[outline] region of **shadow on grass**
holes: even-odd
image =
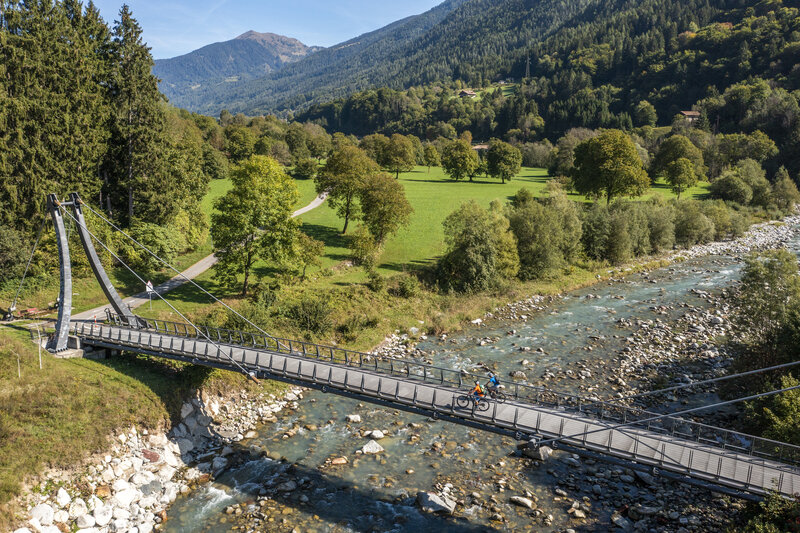
[[[301,230],[312,238],[322,241],[326,247],[332,247],[347,248],[348,244],[348,238],[346,235],[342,235],[340,229],[316,224],[305,223],[301,226]]]

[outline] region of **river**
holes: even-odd
[[[253,458],[218,477],[215,481],[178,499],[170,509],[162,530],[176,533],[228,531],[232,529],[311,532],[368,531],[458,531],[517,530],[558,531],[583,525],[583,530],[608,530],[613,510],[635,503],[656,505],[672,498],[693,499],[690,489],[676,483],[666,483],[657,490],[625,481],[631,473],[622,468],[570,458],[566,453],[542,465],[516,454],[515,443],[507,438],[317,392],[307,392],[297,408],[279,413],[277,423],[260,427],[257,437],[240,443]],[[547,372],[557,376],[569,365],[574,373],[552,385],[561,390],[609,395],[608,376],[590,373],[580,380],[578,361],[592,369],[592,363],[616,357],[637,328],[631,320],[677,320],[688,306],[698,310],[709,304],[697,295],[697,290],[718,292],[739,277],[742,260],[731,256],[708,256],[567,293],[523,321],[490,320],[454,336],[423,340],[418,346],[434,364],[479,373],[492,369],[508,384],[510,372],[523,370],[532,383],[552,386],[538,379]],[[422,512],[415,502],[418,491],[448,491],[460,503],[454,516],[443,517]],[[386,451],[376,455],[355,455],[369,439],[360,432],[378,429],[387,434],[379,443]],[[509,498],[516,495],[539,501],[537,511],[509,503]],[[326,463],[331,457],[348,457],[348,464],[334,467]],[[575,519],[573,505],[579,505],[589,522]],[[691,525],[697,517],[682,514],[676,523]],[[363,423],[346,423],[346,415],[359,414]],[[292,479],[298,486],[276,491],[276,487]],[[796,251],[799,243],[796,235],[790,246]],[[556,489],[571,493],[567,500]]]

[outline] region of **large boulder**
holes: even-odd
[[[95,508],[93,515],[95,519],[97,526],[104,527],[108,525],[111,521],[113,516],[113,507],[106,505],[102,505]]]
[[[80,516],[87,514],[88,510],[88,506],[83,499],[77,498],[70,504],[69,509],[69,513],[70,517],[74,519]]]
[[[374,440],[370,440],[369,442],[362,447],[361,452],[364,454],[378,454],[383,452],[384,448]]]
[[[54,518],[54,510],[49,504],[41,504],[32,508],[30,514],[31,520],[36,520],[37,523],[43,526],[47,526],[52,525]]]
[[[419,492],[417,496],[417,502],[422,510],[426,512],[452,514],[454,511],[456,506],[456,502],[445,495],[442,495],[431,492]]]
[[[62,486],[58,491],[56,497],[56,502],[59,508],[65,508],[70,504],[72,500],[66,490]]]
[[[129,508],[132,503],[136,501],[140,498],[141,494],[138,490],[130,488],[116,493],[112,499],[112,504],[116,507],[123,509]]]

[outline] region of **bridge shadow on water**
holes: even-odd
[[[466,518],[432,514],[421,511],[415,503],[416,495],[397,490],[367,486],[367,479],[361,487],[336,476],[336,468],[349,468],[349,464],[324,470],[264,457],[260,451],[239,445],[234,453],[238,458],[237,465],[222,473],[205,490],[205,494],[195,494],[178,500],[170,510],[166,531],[186,532],[199,530],[190,526],[200,505],[210,516],[204,519],[203,531],[223,531],[232,525],[230,516],[225,514],[226,507],[238,503],[255,510],[246,514],[265,520],[259,527],[272,529],[272,524],[265,521],[272,516],[277,524],[286,519],[283,527],[312,528],[316,530],[372,532],[385,531],[425,531],[474,533],[503,530],[488,525],[472,523]],[[299,488],[289,491],[279,489],[280,485],[291,481],[297,483]],[[235,499],[219,499],[219,489],[235,494]],[[259,499],[267,498],[267,505],[261,507]]]
[[[231,530],[233,517],[224,512],[228,506],[243,503],[252,507],[251,516],[264,518],[265,514],[274,518],[274,522],[263,521],[255,530],[269,531],[297,527],[301,530],[374,532],[381,531],[425,531],[473,533],[502,530],[483,524],[475,524],[464,518],[432,514],[421,511],[416,503],[416,493],[383,486],[384,481],[353,482],[337,475],[352,465],[318,468],[292,462],[276,456],[267,457],[267,451],[255,445],[233,443],[233,454],[228,456],[231,465],[212,482],[177,500],[170,509],[164,531],[185,533],[202,531],[221,532]],[[178,365],[145,357],[116,356],[100,361],[92,367],[106,379],[113,379],[117,372],[143,383],[165,406],[174,424],[178,424],[180,408],[187,393],[202,385],[211,369],[203,367]],[[297,489],[285,491],[277,488],[282,484],[290,481],[297,483]],[[213,441],[222,441],[221,436],[211,427],[207,436]],[[268,506],[261,507],[259,497],[267,498]],[[377,463],[372,471],[380,476],[381,468]],[[270,432],[270,426],[261,426],[261,432]],[[205,463],[214,458],[204,458]],[[83,360],[74,360],[78,365]]]

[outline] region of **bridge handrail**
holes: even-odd
[[[303,341],[270,337],[262,334],[205,326],[195,327],[186,323],[138,317],[131,323],[126,317],[108,312],[108,321],[118,326],[136,329],[146,329],[177,336],[200,339],[207,337],[222,344],[233,344],[328,361],[395,375],[404,375],[409,379],[420,379],[424,382],[460,387],[485,378],[464,371],[439,367],[415,361],[411,361]],[[701,444],[708,444],[734,452],[800,466],[800,446],[797,446],[676,417],[665,417],[661,420],[638,424],[636,419],[651,418],[660,414],[621,404],[616,404],[514,382],[505,389],[512,400],[523,401],[590,414],[602,421],[621,423],[659,433],[672,435]]]

